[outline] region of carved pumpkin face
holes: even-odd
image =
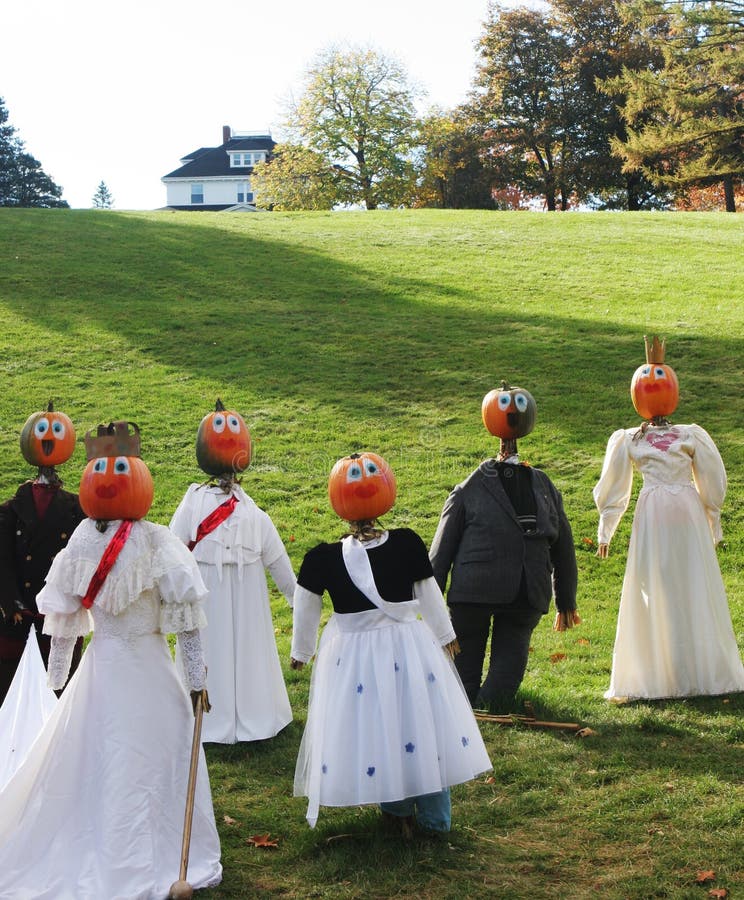
[[[249,431],[241,415],[234,411],[227,410],[218,398],[214,412],[207,414],[200,423],[196,440],[196,452],[197,462],[201,469],[209,475],[216,476],[232,472],[237,473],[247,469],[251,460],[251,443]]]
[[[76,435],[72,422],[66,414],[53,410],[53,404],[50,402],[46,411],[33,413],[27,420],[20,434],[20,446],[23,457],[32,465],[42,467],[52,467],[66,462],[72,455],[75,447]]]
[[[88,517],[98,520],[141,519],[145,517],[151,506],[154,494],[154,485],[149,469],[142,459],[136,456],[112,456],[91,459],[87,464],[82,476],[79,491],[79,498],[82,509]]]
[[[536,420],[536,402],[528,391],[518,387],[510,387],[502,381],[502,387],[491,391],[484,396],[482,403],[482,417],[484,425],[491,434],[505,440],[512,440],[526,436],[533,430]]]
[[[391,468],[382,456],[369,452],[354,454],[337,461],[330,474],[328,486],[329,499],[334,510],[340,517],[349,521],[361,521],[374,519],[384,514],[393,506],[396,496],[396,481]]]
[[[676,374],[670,366],[662,363],[647,363],[637,368],[632,378],[630,391],[633,404],[640,416],[645,419],[652,419],[656,417],[665,417],[671,415],[677,407],[679,399],[679,386]]]

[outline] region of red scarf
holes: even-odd
[[[85,595],[82,600],[82,605],[88,610],[92,605],[104,582],[120,553],[130,534],[133,524],[133,520],[124,520],[119,527],[107,547],[91,580]]]
[[[191,552],[199,541],[218,527],[224,521],[230,516],[238,502],[238,498],[233,495],[230,498],[221,504],[200,523],[197,529],[196,538],[188,543],[188,548]]]

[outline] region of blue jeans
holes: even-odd
[[[418,825],[425,830],[439,832],[449,832],[451,825],[451,809],[450,790],[447,788],[440,792],[409,798],[398,801],[380,803],[381,811],[400,817],[415,816]]]

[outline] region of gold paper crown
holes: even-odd
[[[118,421],[107,424],[98,424],[96,436],[87,431],[84,439],[87,461],[103,457],[115,457],[119,456],[140,457],[140,438],[138,425],[132,422]],[[132,434],[129,430],[129,426],[134,430]]]
[[[644,335],[644,339],[646,355],[646,362],[649,364],[663,364],[665,359],[665,339],[661,340],[654,334],[652,342],[649,342],[648,337]]]

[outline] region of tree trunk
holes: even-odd
[[[727,212],[736,212],[736,206],[733,175],[726,175],[723,180],[725,203],[725,208]]]
[[[629,211],[640,211],[640,204],[638,194],[638,178],[633,175],[628,175],[626,180],[627,200],[627,207]]]

